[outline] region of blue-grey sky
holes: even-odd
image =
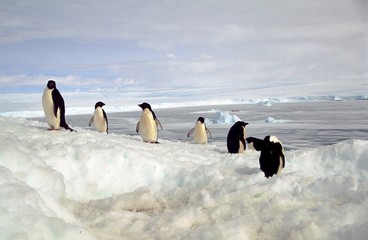
[[[279,1],[267,0],[256,1],[248,0],[198,0],[194,1],[168,0],[145,1],[131,0],[73,0],[67,1],[51,0],[1,0],[0,5],[0,93],[13,92],[38,92],[43,89],[48,79],[53,79],[67,91],[127,91],[131,89],[207,87],[238,86],[242,88],[272,85],[282,86],[297,85],[302,82],[349,82],[363,88],[368,78],[368,0],[330,0],[320,1],[298,0],[283,0]]]

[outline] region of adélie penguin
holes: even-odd
[[[194,140],[196,144],[207,144],[208,142],[208,135],[211,139],[212,138],[212,134],[211,133],[207,128],[205,124],[205,120],[203,117],[199,117],[196,122],[195,125],[195,127],[190,130],[187,135],[187,137],[194,133]]]
[[[96,130],[100,132],[104,132],[108,133],[108,121],[107,116],[103,108],[102,107],[106,104],[100,101],[95,104],[95,109],[94,114],[90,120],[89,123],[89,128],[94,122]]]
[[[137,105],[142,108],[143,111],[142,111],[140,119],[136,126],[136,132],[139,133],[143,141],[151,143],[158,143],[158,130],[159,126],[162,130],[163,129],[161,123],[160,123],[151,107],[148,103],[144,102],[144,103]]]
[[[237,121],[230,129],[227,136],[227,144],[228,152],[232,154],[241,153],[243,153],[246,149],[245,136],[246,138],[246,131],[245,126],[249,124],[242,121]]]
[[[285,159],[284,150],[281,141],[275,136],[266,136],[263,140],[258,138],[250,137],[246,139],[249,144],[253,144],[254,149],[261,152],[259,160],[260,168],[264,173],[266,178],[271,177],[275,174],[279,175],[285,166]]]
[[[50,126],[50,130],[57,130],[61,127],[65,128],[67,130],[74,131],[76,131],[71,128],[68,125],[65,120],[65,105],[64,100],[60,93],[56,87],[56,82],[52,80],[49,80],[46,87],[45,87],[42,98],[42,103],[45,116],[47,124]]]

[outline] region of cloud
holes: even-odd
[[[100,1],[96,0],[82,1],[49,1],[45,0],[33,1],[1,1],[0,28],[2,42],[17,41],[25,41],[30,39],[53,38],[65,38],[78,39],[84,41],[117,41],[133,41],[146,47],[169,49],[177,45],[216,44],[229,44],[246,41],[270,28],[280,29],[287,29],[288,33],[298,32],[300,26],[310,26],[324,24],[352,23],[363,18],[363,14],[358,12],[358,3],[346,3],[346,1],[337,1],[318,3],[299,4],[292,1],[285,1],[279,4],[272,1],[265,1],[261,2],[233,0],[227,1],[161,1],[157,2],[137,1]],[[288,36],[277,30],[270,37]]]
[[[169,59],[176,60],[177,59],[176,55],[172,53],[168,53],[167,55],[166,53],[166,57]]]
[[[85,87],[87,81],[89,86],[104,84],[106,79],[90,78],[86,79],[79,76],[71,75],[33,75],[19,74],[17,75],[0,75],[0,82],[2,88],[7,87],[11,87],[34,86],[46,86],[47,82],[52,79],[59,83],[67,88],[74,87]]]
[[[210,55],[205,53],[201,53],[199,57],[199,59],[209,60],[214,59],[214,57]]]
[[[77,89],[116,89],[142,87],[162,87],[223,85],[255,85],[260,82],[330,81],[334,79],[367,76],[367,17],[364,10],[368,7],[366,1],[357,0],[349,1],[342,0],[311,2],[306,0],[277,2],[271,0],[265,1],[233,0],[195,1],[137,1],[133,0],[121,1],[108,0],[68,1],[50,1],[46,0],[30,1],[21,0],[17,1],[6,0],[0,2],[0,81],[1,87],[24,86],[44,86],[46,81],[52,78]]]

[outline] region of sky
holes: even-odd
[[[368,2],[364,0],[328,0],[324,1],[292,0],[275,1],[271,0],[252,1],[246,0],[181,1],[177,0],[136,1],[90,0],[69,1],[49,0],[1,0],[0,5],[0,93],[41,93],[49,79],[54,79],[65,92],[120,92],[140,89],[215,88],[232,87],[243,89],[255,89],[267,86],[297,86],[302,83],[321,82],[332,85],[348,82],[363,94],[368,93]]]

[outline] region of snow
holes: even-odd
[[[102,134],[86,126],[91,115],[66,116],[77,133],[66,131],[48,131],[44,119],[29,119],[17,117],[0,117],[0,235],[3,240],[18,239],[364,239],[368,232],[368,140],[365,136],[366,128],[365,101],[334,101],[330,103],[280,104],[274,102],[270,105],[240,105],[179,108],[173,113],[173,109],[163,109],[155,111],[164,128],[159,137],[160,144],[145,144],[133,130],[140,112],[113,113],[106,110],[112,125],[110,134]],[[286,166],[281,175],[266,179],[259,169],[259,152],[248,150],[243,154],[227,154],[225,136],[232,123],[238,119],[249,120],[248,135],[259,137],[278,129],[277,135],[285,146]],[[179,138],[191,128],[199,115],[205,116],[214,137],[207,146],[192,144],[192,139]],[[322,130],[328,132],[334,143],[327,143],[325,138],[315,141]],[[340,111],[339,118],[332,116],[335,111]],[[303,148],[296,139],[306,142]],[[288,138],[282,133],[296,136]],[[309,138],[308,130],[315,139]],[[279,121],[290,118],[290,122]],[[132,121],[126,116],[133,115]],[[326,115],[313,111],[319,110]],[[296,129],[304,130],[296,133]]]

